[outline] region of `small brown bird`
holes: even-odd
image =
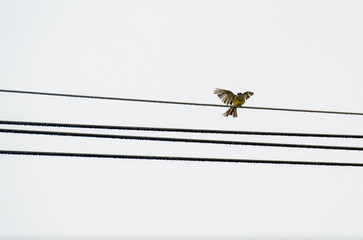
[[[232,105],[234,106],[230,108],[222,115],[226,117],[230,115],[234,116],[232,117],[237,117],[237,107],[242,106],[249,97],[254,95],[254,93],[249,91],[243,93],[243,94],[239,92],[236,96],[232,91],[217,88],[214,90],[214,94],[217,94],[220,99],[226,104],[228,105]]]

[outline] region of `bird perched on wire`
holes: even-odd
[[[223,115],[223,116],[227,117],[230,115],[234,116],[232,117],[237,117],[237,107],[238,107],[244,104],[245,102],[249,97],[254,95],[254,93],[249,91],[243,93],[243,94],[239,92],[236,96],[233,92],[232,92],[228,90],[216,88],[214,91],[214,94],[217,94],[220,99],[226,104],[229,105],[234,105],[226,111]]]

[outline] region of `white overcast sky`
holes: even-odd
[[[213,91],[216,87],[229,89],[235,92],[252,91],[256,94],[247,101],[246,106],[254,106],[363,112],[363,1],[83,1],[0,1],[0,89],[8,89],[160,100],[200,102],[222,104]],[[50,157],[33,157],[0,155],[0,239],[273,239],[290,238],[313,239],[363,239],[363,168],[236,164],[232,163],[177,162]],[[225,118],[221,115],[226,109],[218,108],[122,102],[0,93],[1,120],[216,129],[328,133],[363,134],[363,116],[355,116],[279,112],[239,109],[239,118]],[[266,160],[290,160],[363,162],[363,152],[271,148],[114,140],[6,134],[0,135],[1,150],[45,151],[257,159]],[[363,140],[298,138],[158,133],[91,130],[87,132],[252,141],[362,146]],[[27,127],[1,126],[2,128],[39,129]]]

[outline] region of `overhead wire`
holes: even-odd
[[[0,133],[22,134],[43,135],[59,136],[76,137],[104,138],[113,139],[136,140],[154,141],[173,142],[196,143],[214,144],[235,145],[255,146],[266,147],[274,147],[297,148],[318,149],[335,150],[358,151],[363,151],[362,147],[335,146],[319,145],[297,144],[274,143],[262,142],[235,141],[223,140],[198,139],[161,137],[139,136],[122,135],[100,134],[89,133],[69,132],[49,131],[29,130],[7,129],[0,129]]]
[[[24,94],[42,95],[51,96],[65,97],[82,98],[94,99],[105,100],[109,100],[126,101],[139,102],[154,103],[169,104],[188,105],[193,106],[216,107],[231,107],[227,105],[215,104],[199,103],[187,102],[173,101],[157,100],[139,99],[131,98],[109,97],[100,96],[84,95],[75,94],[53,93],[46,92],[26,91],[18,90],[0,89],[0,92]],[[241,108],[259,110],[283,111],[296,112],[315,113],[332,114],[355,115],[363,116],[363,113],[355,112],[332,111],[320,110],[295,109],[287,108],[283,108],[261,107],[241,106],[237,108]]]
[[[83,153],[56,152],[27,151],[5,150],[0,150],[0,154],[9,155],[41,156],[66,157],[96,158],[115,159],[127,159],[150,160],[180,161],[207,162],[239,163],[258,164],[298,165],[323,166],[355,167],[363,167],[363,163],[332,162],[310,161],[297,161],[275,160],[242,159],[215,158],[184,157],[170,156],[160,156],[138,155],[129,155],[107,154]]]
[[[0,129],[0,133],[29,134],[77,137],[83,137],[104,138],[134,140],[159,141],[176,142],[218,144],[239,145],[270,147],[277,147],[300,148],[357,151],[363,151],[362,147],[335,146],[298,144],[273,143],[263,142],[230,141],[222,140],[196,139],[137,136],[102,134],[50,131],[25,130],[9,129]],[[326,166],[347,166],[362,167],[363,164],[357,163],[335,162],[303,161],[269,160],[243,159],[209,158],[187,157],[159,156],[125,155],[81,153],[47,152],[23,151],[0,150],[0,154],[49,156],[72,157],[105,158],[155,160],[197,161],[210,162],[260,163],[265,164],[313,165]],[[0,120],[0,124],[54,127],[83,128],[126,130],[149,131],[177,132],[200,133],[230,134],[249,135],[282,136],[311,137],[346,138],[363,138],[363,135],[326,134],[312,133],[271,132],[253,131],[242,131],[226,130],[204,129],[172,128],[146,127],[128,126],[118,126],[87,124],[54,123]],[[199,103],[155,100],[109,97],[69,94],[41,92],[13,90],[0,89],[0,92],[66,97],[111,100],[155,103],[218,107],[230,107],[226,105]],[[262,110],[290,111],[299,112],[336,114],[355,115],[363,115],[363,113],[297,109],[258,107],[249,107],[243,106],[242,108]]]
[[[335,138],[354,138],[359,139],[363,138],[363,135],[339,134],[332,134],[310,133],[277,132],[257,131],[248,131],[226,130],[204,129],[175,128],[148,127],[134,126],[123,126],[107,125],[85,124],[63,123],[38,122],[22,121],[18,121],[0,120],[0,124],[5,125],[37,126],[40,127],[52,127],[73,128],[96,129],[121,130],[144,131],[176,132],[191,133],[218,134],[248,135],[276,136],[303,137],[312,137]]]

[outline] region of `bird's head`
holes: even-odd
[[[238,91],[237,96],[242,96],[242,94],[243,93],[239,92]]]

